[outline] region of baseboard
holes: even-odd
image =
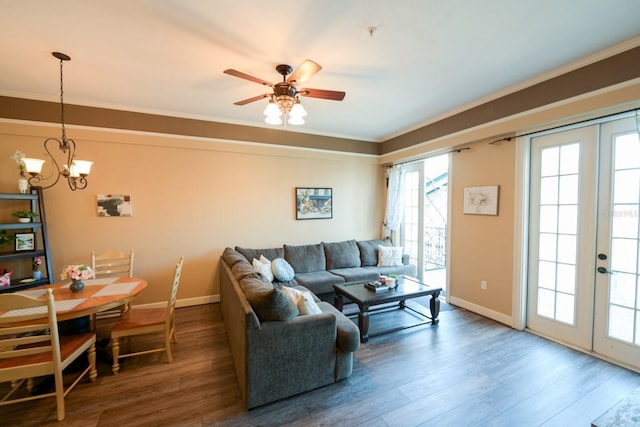
[[[211,295],[199,297],[183,299],[178,299],[176,302],[176,307],[186,307],[220,302],[220,294],[216,295]],[[143,304],[138,305],[134,304],[133,306],[143,308],[162,308],[168,306],[166,301],[162,302]]]
[[[482,306],[451,296],[449,296],[448,301],[451,304],[491,319],[504,324],[510,327],[514,327],[514,321],[512,317],[499,312],[494,311]]]

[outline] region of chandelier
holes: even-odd
[[[67,138],[64,121],[63,76],[63,61],[68,61],[71,59],[68,55],[58,52],[52,52],[53,56],[60,60],[60,90],[61,120],[62,134],[61,139],[53,138],[49,138],[44,141],[44,147],[47,154],[44,156],[50,158],[53,164],[51,174],[43,178],[41,173],[45,160],[34,158],[22,158],[26,170],[30,176],[28,180],[30,186],[38,186],[44,189],[52,187],[58,183],[61,178],[65,178],[69,186],[72,191],[84,189],[87,185],[87,181],[86,177],[89,175],[92,163],[91,161],[79,160],[75,158],[76,144],[74,140]],[[54,148],[56,144],[62,157],[61,163],[57,160],[50,148]],[[43,186],[40,183],[50,179],[54,179],[49,185]]]

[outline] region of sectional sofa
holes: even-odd
[[[353,354],[360,346],[359,328],[331,304],[321,300],[309,290],[330,291],[333,284],[378,278],[380,274],[415,274],[415,266],[378,267],[373,265],[373,258],[362,259],[359,247],[363,247],[366,256],[377,256],[378,243],[391,247],[390,241],[375,241],[357,242],[353,241],[300,246],[287,246],[268,249],[226,248],[221,256],[220,269],[220,289],[221,307],[243,402],[248,409],[342,380],[352,375]],[[272,282],[257,272],[252,262],[261,258],[271,261],[287,260],[293,268],[290,280]],[[312,298],[313,312],[306,312],[288,296],[293,291]]]

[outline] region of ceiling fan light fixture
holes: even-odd
[[[290,115],[288,120],[287,123],[293,125],[301,125],[305,123],[304,119],[300,116]]]
[[[302,105],[298,99],[296,99],[296,100],[289,114],[290,114],[291,117],[299,117],[301,118],[307,115],[307,113]]]
[[[267,106],[263,112],[265,116],[270,117],[270,116],[279,117],[282,115],[282,111],[281,111],[273,100],[270,100]]]
[[[272,125],[278,125],[282,124],[282,119],[277,115],[266,116],[265,121],[266,123]]]

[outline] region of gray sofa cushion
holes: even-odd
[[[416,265],[412,264],[405,265],[394,267],[364,267],[365,269],[377,272],[381,275],[388,275],[392,274],[401,275],[405,275],[413,277],[417,277],[417,269]]]
[[[323,242],[326,260],[326,269],[329,270],[356,267],[361,267],[360,251],[355,240],[348,240],[348,241],[328,243],[327,242]]]
[[[318,294],[333,292],[333,284],[345,283],[345,279],[340,276],[335,275],[325,270],[321,271],[306,273],[296,273],[295,277],[298,283],[315,293]]]
[[[235,250],[240,253],[250,262],[254,259],[259,259],[261,254],[262,255],[272,262],[276,258],[284,258],[284,253],[283,248],[279,247],[278,248],[256,249],[244,248],[236,246]]]
[[[376,271],[369,269],[361,267],[352,267],[354,268],[349,268],[333,269],[329,271],[332,273],[338,275],[344,278],[345,282],[361,282],[374,281],[379,279],[380,275]]]
[[[239,281],[246,277],[259,277],[252,265],[247,261],[240,261],[235,263],[231,269],[233,273],[235,278]]]
[[[337,336],[337,345],[343,352],[353,352],[359,349],[360,343],[360,337],[359,328],[349,319],[340,312],[332,305],[326,302],[319,302],[318,305],[323,313],[332,313],[336,316]]]
[[[247,261],[241,254],[236,251],[232,249],[227,247],[224,251],[223,254],[223,258],[229,267],[233,267],[237,262],[242,261]]]
[[[296,274],[323,271],[326,269],[326,262],[324,250],[322,243],[321,244],[296,246],[288,245],[284,244],[284,257],[293,268]]]
[[[299,315],[299,311],[290,298],[281,290],[270,285],[255,277],[246,277],[239,282],[241,288],[249,303],[261,322],[270,321],[278,321],[289,320]]]
[[[364,268],[364,266],[376,266],[378,263],[378,245],[387,246],[392,246],[390,239],[378,239],[359,241],[357,243],[358,248],[360,249],[361,264]]]

